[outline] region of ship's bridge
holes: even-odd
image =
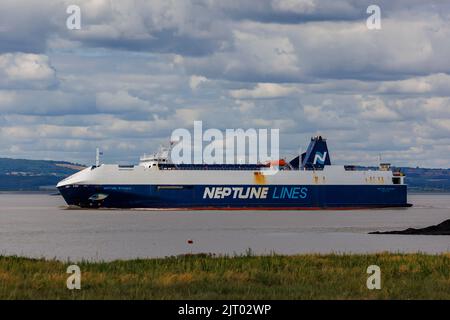
[[[149,155],[144,154],[144,155],[140,157],[140,161],[139,166],[142,166],[146,168],[158,168],[159,164],[166,164],[170,163],[169,158],[169,154],[170,150],[169,149],[162,146],[161,146],[157,152],[153,154]]]

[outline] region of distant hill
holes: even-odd
[[[84,168],[85,166],[68,162],[60,161],[31,160],[0,158],[0,191],[28,191],[47,190],[54,189],[57,183],[64,178]],[[441,169],[411,168],[403,167],[401,168],[395,168],[406,174],[408,186],[411,191],[450,192],[450,169]]]
[[[399,168],[401,172],[405,173],[408,186],[411,191],[431,191],[450,192],[450,169],[438,169],[416,168],[409,168]]]
[[[31,191],[47,189],[53,189],[60,180],[84,168],[82,165],[61,161],[31,160],[18,159],[0,158],[0,191]]]

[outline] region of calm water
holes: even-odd
[[[39,194],[0,194],[0,254],[79,260],[83,258],[93,260],[108,260],[141,257],[156,257],[188,253],[205,252],[225,254],[243,253],[250,248],[256,253],[269,253],[273,252],[287,254],[317,252],[350,252],[357,253],[387,251],[398,252],[422,252],[437,253],[450,251],[450,236],[370,235],[366,233],[371,231],[404,229],[408,227],[423,227],[438,223],[450,218],[450,194],[413,194],[408,200],[416,206],[407,209],[335,211],[179,211],[87,210],[67,210],[62,197]],[[192,239],[194,244],[188,244],[187,239]]]

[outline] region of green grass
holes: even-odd
[[[285,256],[278,255],[260,256],[213,257],[206,255],[199,255],[152,259],[105,262],[80,262],[76,264],[82,269],[81,290],[70,290],[66,289],[67,266],[71,264],[57,261],[14,257],[0,257],[0,299],[450,299],[450,255],[400,254],[381,253],[369,255],[307,255]],[[373,264],[380,266],[382,274],[382,290],[368,290],[366,286],[367,275],[366,268]]]

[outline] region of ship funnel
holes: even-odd
[[[308,147],[306,152],[302,154],[301,165],[302,163],[302,168],[309,169],[323,169],[323,167],[327,165],[331,165],[330,157],[329,152],[327,146],[326,139],[321,136],[316,136],[311,138],[311,141]]]

